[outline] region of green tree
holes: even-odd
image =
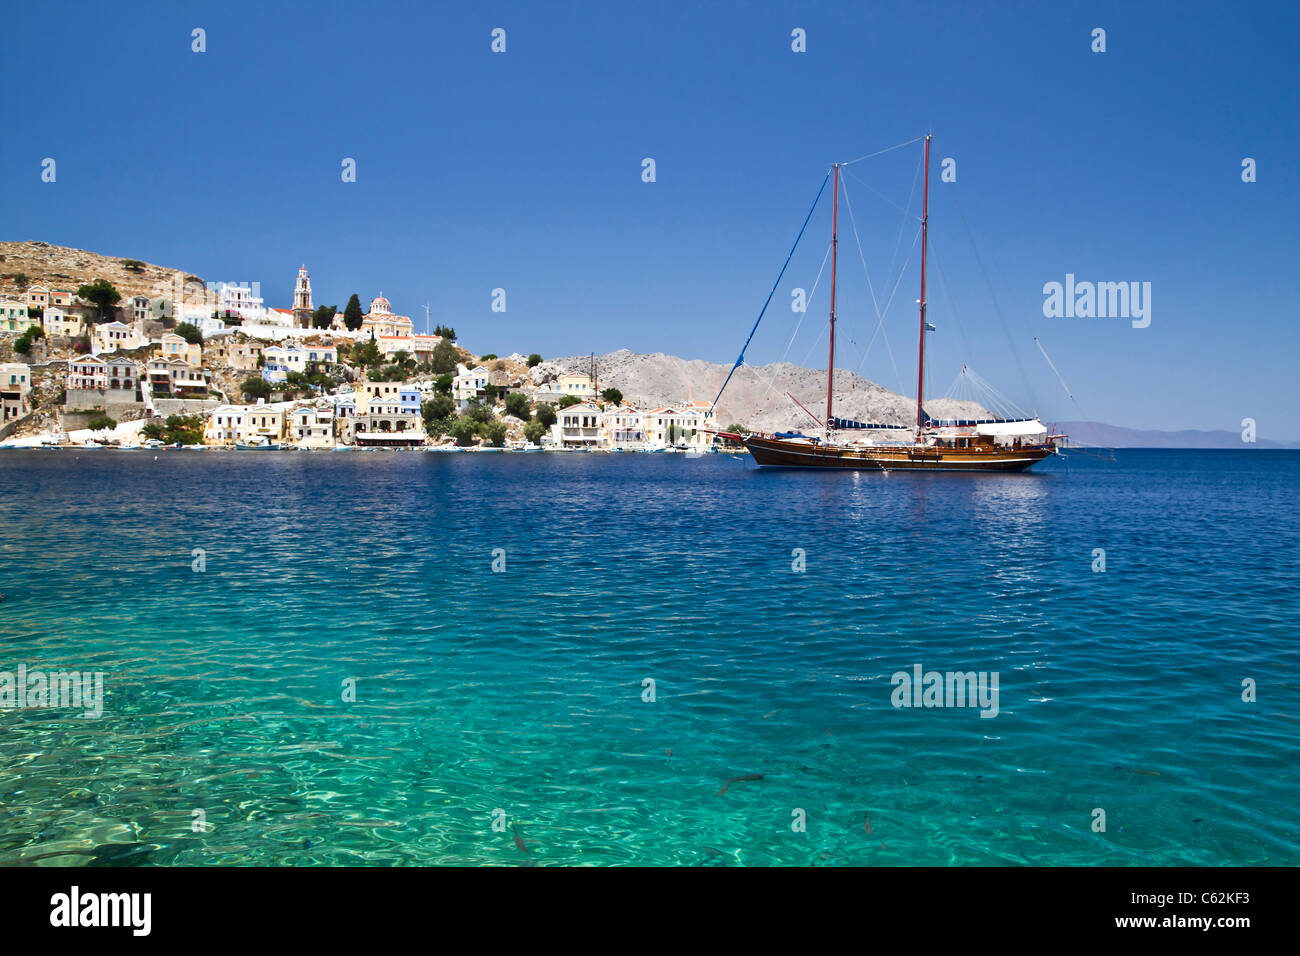
[[[459,353],[448,336],[436,346],[432,354],[431,364],[435,373],[439,374],[454,373],[459,361]]]
[[[189,344],[202,344],[203,340],[203,336],[201,330],[196,326],[191,323],[183,322],[175,326],[174,333],[180,336]]]
[[[499,357],[494,353],[489,353],[480,357],[480,362],[486,362],[494,360]]]
[[[446,395],[436,394],[423,402],[421,408],[422,414],[426,427],[426,431],[435,436],[445,433],[449,420],[453,417],[456,405],[453,399]]]
[[[507,428],[504,422],[494,419],[480,425],[479,431],[487,443],[495,447],[503,447],[507,433]]]
[[[548,428],[554,425],[557,419],[556,409],[551,405],[543,403],[538,405],[534,413],[536,420]]]
[[[435,379],[433,383],[436,390],[442,393],[450,394],[454,381],[454,376],[450,374],[442,374]]]
[[[528,368],[532,368],[541,363],[543,359],[541,355],[537,353],[533,353],[528,356],[527,363]]]
[[[159,420],[150,420],[141,429],[141,436],[146,439],[162,440],[166,431],[164,426]]]
[[[434,329],[433,334],[448,340],[456,340],[456,334],[453,328],[439,324]]]
[[[45,338],[44,329],[37,325],[31,325],[25,332],[21,333],[15,341],[13,347],[15,351],[24,354],[29,353],[35,340],[39,338]]]
[[[526,422],[530,419],[529,407],[530,409],[530,404],[527,397],[519,392],[512,392],[505,397],[505,407],[507,413]]]
[[[621,404],[623,400],[623,396],[620,390],[616,388],[610,387],[601,391],[601,398],[605,401],[616,405]]]
[[[729,432],[742,435],[751,433],[746,425],[735,423],[731,423],[725,430]]]
[[[143,271],[145,265],[142,261],[134,259],[124,259],[119,261],[120,265],[126,270],[138,273]]]
[[[98,279],[93,283],[80,286],[77,291],[77,296],[87,302],[93,303],[97,307],[101,320],[106,314],[107,310],[115,306],[121,300],[121,295],[109,281],[102,279]]]
[[[248,377],[240,386],[245,399],[269,398],[273,392],[271,384],[261,377]]]
[[[525,439],[534,444],[538,444],[543,436],[547,433],[549,429],[539,421],[534,420],[527,423],[524,428]]]
[[[99,415],[89,420],[86,427],[93,431],[116,428],[117,422],[112,418],[106,415]]]
[[[353,331],[360,329],[364,318],[358,295],[354,293],[351,296],[345,308],[344,315],[344,322],[347,329]]]
[[[461,415],[452,420],[447,429],[447,433],[461,446],[471,445],[478,432],[479,423],[467,416]]]
[[[183,416],[175,415],[167,417],[165,425],[164,441],[170,444],[177,443],[184,445],[203,444],[203,420],[199,415]]]
[[[559,399],[558,404],[559,408],[562,409],[581,403],[581,399],[576,396],[565,394]]]
[[[382,362],[383,356],[374,340],[370,339],[355,345],[350,354],[350,360],[353,365],[363,367],[369,367],[377,365]]]
[[[30,283],[29,277],[25,273],[19,272],[13,276],[13,281],[16,287],[21,291],[25,291]]]
[[[490,407],[478,401],[475,401],[470,403],[464,415],[477,423],[485,423],[493,420],[493,414]]]
[[[484,388],[484,395],[489,404],[495,403],[500,391],[499,387],[493,384],[489,383]]]
[[[323,305],[316,308],[313,313],[311,323],[313,328],[322,329],[329,329],[337,311],[337,306],[332,305],[328,306]]]

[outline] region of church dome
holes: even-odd
[[[370,304],[370,313],[390,313],[390,302],[381,295],[372,300]]]

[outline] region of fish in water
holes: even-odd
[[[526,853],[530,852],[524,840],[519,832],[518,826],[512,827],[513,838],[515,845],[519,851]]]
[[[725,794],[728,788],[732,783],[739,782],[755,781],[764,779],[764,775],[757,773],[751,773],[727,779],[718,793],[719,796]]]
[[[672,754],[672,752],[671,748],[667,748],[666,751],[666,756],[670,758]]]
[[[870,835],[872,834],[872,830],[870,822],[869,814],[866,814],[864,821],[864,829],[867,834]]]
[[[1162,775],[1159,772],[1135,769],[1134,768],[1133,772],[1138,774],[1156,776]]]

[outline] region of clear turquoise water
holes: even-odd
[[[727,456],[398,454],[8,451],[0,454],[0,665],[104,671],[107,710],[97,721],[41,708],[0,712],[0,864],[700,864],[704,865],[1293,864],[1300,861],[1297,635],[1297,453],[1121,451],[1116,465],[1076,456],[1029,476],[934,476],[762,471]],[[918,663],[927,669],[999,671],[1002,713],[988,720],[969,709],[894,709],[889,675]],[[526,843],[491,827],[498,807]],[[1241,701],[1242,679],[1258,681],[1258,702]],[[806,573],[791,571],[792,548],[806,549]],[[193,809],[204,809],[211,831],[191,831]],[[1093,808],[1107,811],[1107,832],[1091,832]],[[1106,573],[1092,573],[1093,548],[1106,549]],[[193,548],[207,550],[206,572],[191,571]],[[357,702],[341,700],[343,679],[357,680]],[[794,809],[807,812],[807,833],[791,831]],[[657,681],[657,700],[642,702],[642,679]],[[492,549],[505,548],[506,571],[492,572]]]

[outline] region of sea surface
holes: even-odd
[[[1300,862],[1300,633],[1298,452],[1120,450],[1114,463],[1075,453],[1017,477],[761,470],[741,456],[28,450],[0,452],[0,669],[102,671],[104,714],[24,706],[0,711],[0,865],[1294,865]],[[976,707],[894,707],[892,674],[922,670],[998,673],[999,713],[986,719]]]

